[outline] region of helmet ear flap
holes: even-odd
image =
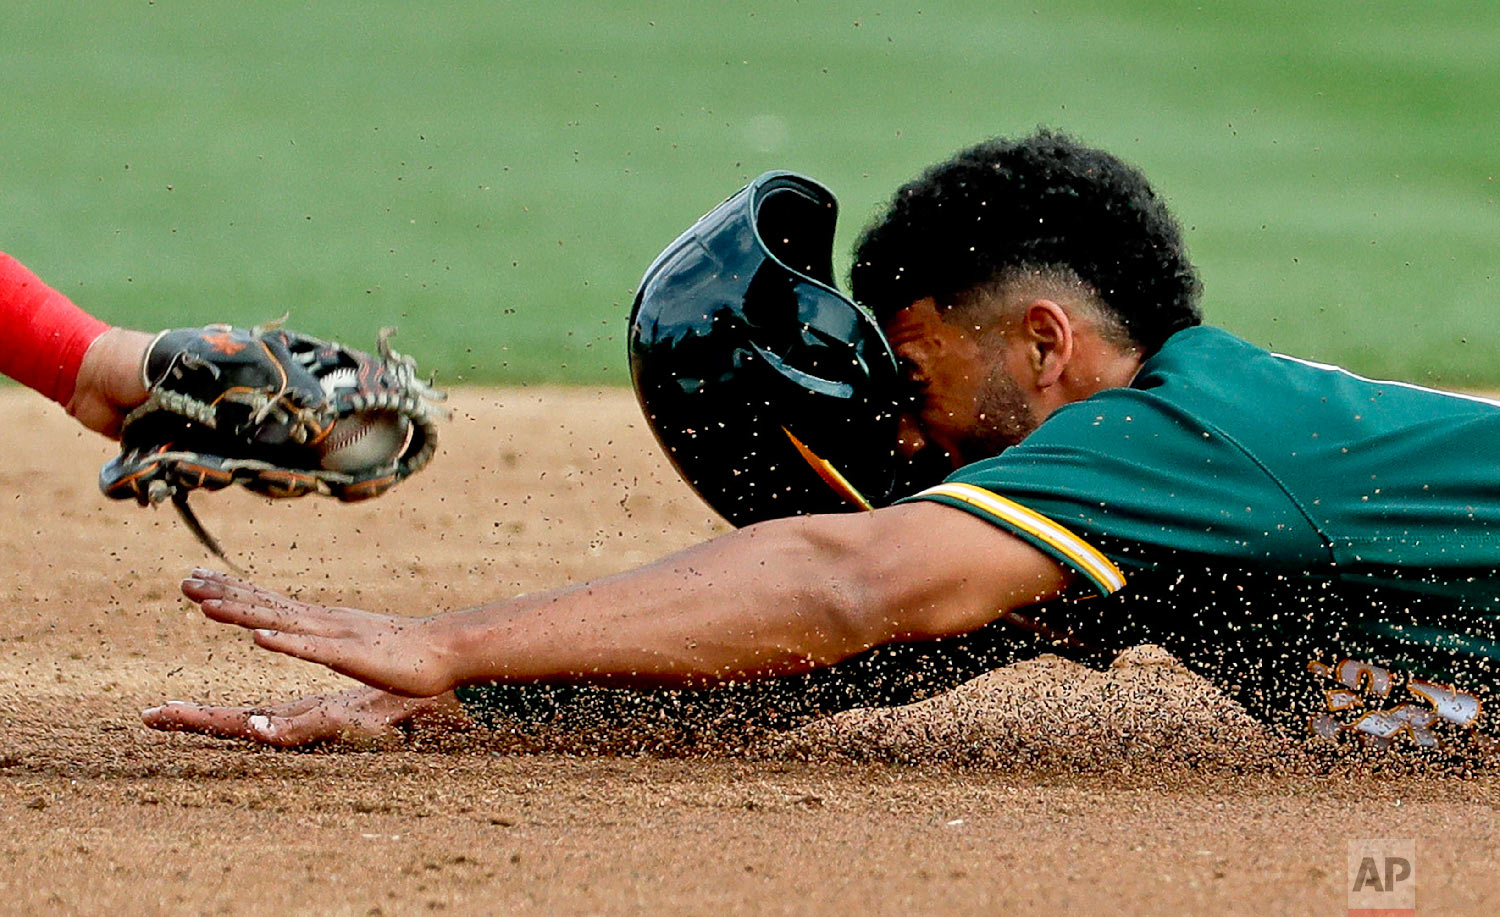
[[[718,512],[736,526],[779,516],[868,508],[889,502],[894,482],[899,373],[892,350],[872,318],[838,291],[833,282],[832,249],[838,204],[826,187],[795,173],[773,172],[763,175],[700,219],[655,260],[643,278],[630,315],[629,348],[633,386],[652,431],[683,478]]]

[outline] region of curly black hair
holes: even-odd
[[[918,299],[931,295],[943,308],[957,305],[978,288],[1021,271],[1068,272],[1091,288],[1101,303],[1116,315],[1131,340],[1150,355],[1173,333],[1202,322],[1197,304],[1202,286],[1186,253],[1178,224],[1140,171],[1106,152],[1083,145],[1063,133],[1042,129],[1022,140],[993,139],[960,152],[896,191],[885,214],[865,230],[857,246],[850,278],[852,294],[883,322]]]

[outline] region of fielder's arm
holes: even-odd
[[[259,646],[322,664],[378,688],[409,696],[433,696],[464,684],[558,682],[663,687],[793,674],[842,660],[880,644],[965,634],[1016,608],[1056,597],[1073,576],[1041,551],[967,513],[933,503],[916,503],[866,513],[773,520],[725,535],[634,570],[577,586],[425,618],[390,616],[296,601],[222,574],[196,571],[182,589],[212,619],[253,629]]]
[[[151,335],[114,327],[79,308],[12,257],[0,251],[0,373],[9,376],[61,404],[86,427],[116,439],[124,413],[147,397],[140,367]]]

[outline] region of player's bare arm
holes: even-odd
[[[121,425],[128,410],[146,400],[147,390],[141,369],[147,351],[153,339],[153,335],[135,330],[113,327],[101,334],[89,347],[80,364],[72,395],[65,405],[67,412],[86,427],[111,438],[118,438]]]
[[[430,697],[467,683],[558,681],[648,687],[706,684],[731,679],[789,675],[845,659],[879,644],[968,633],[1012,609],[1057,596],[1072,576],[1041,551],[965,513],[934,504],[914,504],[851,516],[818,516],[776,520],[734,532],[634,570],[590,583],[442,615],[412,618],[304,603],[222,574],[196,571],[182,589],[212,619],[253,629],[258,646],[323,664],[381,690],[412,697]],[[151,712],[150,725],[260,739],[244,708],[211,713],[181,705]]]

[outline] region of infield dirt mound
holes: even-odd
[[[259,703],[344,685],[336,675],[257,651],[239,634],[206,621],[177,596],[176,582],[190,566],[210,560],[171,512],[104,501],[93,482],[110,449],[32,394],[0,389],[0,413],[9,419],[0,488],[2,702],[0,911],[408,913],[448,909],[464,912],[1054,912],[1067,908],[1132,912],[1326,913],[1344,908],[1347,840],[1368,837],[1417,839],[1420,907],[1494,914],[1499,906],[1500,783],[1493,771],[1436,771],[1403,759],[1335,760],[1277,743],[1163,653],[1142,647],[1102,673],[1047,656],[983,676],[950,693],[901,709],[853,710],[782,735],[685,732],[675,723],[512,728],[447,738],[425,735],[388,750],[281,753],[142,729],[135,712],[169,698]],[[199,495],[199,516],[258,581],[311,598],[401,613],[443,610],[610,573],[654,558],[723,530],[666,466],[625,390],[460,390],[434,466],[379,500],[350,507],[312,498],[274,504],[241,492]]]

